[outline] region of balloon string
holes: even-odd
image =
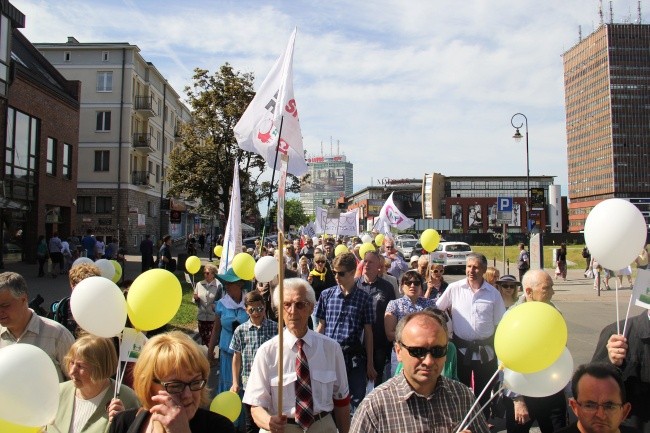
[[[620,323],[619,302],[619,288],[618,277],[615,276],[615,285],[616,291],[615,295],[616,301],[616,318],[617,330],[617,334],[620,335]]]
[[[469,410],[467,414],[463,420],[460,424],[458,430],[457,428],[456,433],[459,433],[467,420],[470,416],[472,412],[476,407],[479,403],[480,400],[488,389],[491,384],[496,377],[499,373],[504,367],[502,363],[490,379],[486,384],[482,391],[476,399],[474,403]]]
[[[505,389],[505,387],[502,383],[497,390],[479,410],[477,410],[475,415],[467,422],[465,428],[471,424],[483,411],[490,403],[493,399],[499,395],[499,393]]]
[[[626,314],[625,319],[623,330],[623,334],[621,335],[625,336],[627,325],[628,320],[631,306],[633,298],[634,298],[634,285],[632,288],[632,293],[630,296],[630,300],[629,300]]]

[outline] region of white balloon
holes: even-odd
[[[595,206],[589,214],[585,223],[584,234],[586,243],[592,256],[605,268],[613,270],[625,268],[636,258],[646,242],[647,229],[644,218],[638,208],[628,201],[621,199],[608,199]]]
[[[115,273],[115,269],[113,265],[109,260],[105,259],[100,259],[93,263],[100,269],[101,272],[101,276],[110,280],[114,277]]]
[[[24,343],[18,343],[0,349],[0,403],[0,419],[16,424],[26,426],[43,426],[52,422],[57,412],[59,403],[59,381],[56,369],[51,359],[43,350],[36,346]]]
[[[78,325],[87,332],[105,338],[110,338],[119,334],[125,326],[127,315],[127,305],[123,293],[116,284],[104,277],[93,276],[85,279],[75,286],[70,299],[71,312]]]
[[[73,263],[71,267],[72,268],[73,268],[78,265],[85,263],[93,263],[95,262],[91,259],[87,257],[78,257]]]
[[[573,371],[573,359],[568,349],[567,347],[560,356],[556,362],[549,367],[538,372],[525,374],[513,371],[507,368],[504,369],[504,385],[508,389],[522,395],[532,397],[543,397],[552,395],[562,390],[571,379]]]
[[[373,237],[368,234],[364,234],[361,239],[363,243],[369,243],[373,242]]]
[[[279,264],[278,260],[274,257],[270,256],[262,256],[256,263],[254,268],[254,272],[256,280],[264,283],[272,281],[279,273]]]

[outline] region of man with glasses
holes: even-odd
[[[252,406],[251,411],[254,421],[264,432],[277,433],[283,432],[292,433],[310,432],[345,433],[349,432],[350,416],[350,397],[343,355],[339,345],[331,339],[308,329],[308,320],[316,302],[313,290],[307,282],[299,278],[284,279],[284,301],[280,300],[279,291],[274,292],[273,302],[282,312],[286,327],[283,332],[283,386],[282,415],[278,416],[278,401],[277,396],[280,382],[278,377],[279,337],[274,337],[260,346],[255,356],[243,399],[244,403]],[[305,382],[310,384],[310,393],[304,389]],[[305,414],[309,420],[304,420]]]
[[[389,236],[385,236],[383,243],[383,255],[391,260],[390,268],[386,271],[391,275],[396,278],[397,281],[401,281],[401,275],[409,269],[409,265],[405,262],[403,258],[395,248],[394,239]]]
[[[599,363],[592,363],[579,366],[573,375],[571,386],[573,397],[569,401],[571,407],[578,420],[567,427],[556,432],[558,433],[630,433],[640,431],[621,424],[631,411],[631,405],[627,400],[622,376],[618,369],[611,364]]]
[[[377,374],[374,367],[373,352],[373,325],[375,320],[372,299],[370,295],[364,291],[357,289],[355,280],[356,260],[352,253],[344,253],[335,258],[332,265],[337,285],[325,290],[321,294],[318,302],[316,315],[319,322],[317,330],[338,342],[342,348],[352,400],[351,404],[353,412],[365,396],[368,379],[374,381]]]
[[[474,401],[474,397],[469,389],[461,383],[441,375],[446,359],[448,338],[446,324],[440,315],[430,311],[424,310],[406,315],[397,325],[395,348],[398,358],[403,364],[402,372],[379,386],[361,404],[353,417],[351,429],[352,433],[414,432],[436,431],[454,432],[468,413]],[[488,427],[482,414],[475,408],[470,417],[478,416],[462,431],[476,433],[488,433]]]

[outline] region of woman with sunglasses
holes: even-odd
[[[425,298],[430,299],[436,300],[445,290],[449,284],[443,278],[444,271],[444,267],[442,264],[438,264],[434,263],[428,269],[426,277],[426,291],[424,295]]]
[[[204,268],[204,280],[197,283],[194,289],[193,297],[198,309],[197,315],[198,321],[198,328],[202,341],[203,345],[208,346],[214,324],[216,303],[220,300],[223,295],[223,286],[216,278],[219,269],[214,265],[208,263]]]
[[[518,290],[520,286],[521,288],[521,283],[517,281],[515,277],[511,275],[505,275],[498,279],[496,283],[496,287],[500,292],[504,302],[506,309],[515,304],[518,300]]]
[[[322,291],[326,289],[334,286],[337,284],[332,271],[327,265],[326,255],[320,253],[315,253],[314,258],[314,267],[310,272],[307,280],[314,290],[316,296],[316,300],[318,300]]]
[[[127,410],[116,415],[110,427],[109,433],[164,433],[181,432],[204,433],[217,431],[222,432],[235,432],[234,425],[225,417],[202,408],[209,404],[209,395],[206,386],[210,368],[209,362],[197,344],[187,334],[178,331],[156,335],[146,343],[136,363],[134,371],[134,390],[142,405],[141,409]]]
[[[394,342],[396,332],[397,324],[401,318],[411,313],[423,310],[428,307],[435,307],[435,302],[434,300],[423,297],[423,277],[415,270],[409,270],[404,273],[401,278],[401,290],[404,296],[395,300],[389,301],[384,317],[384,323],[386,335],[389,341]],[[394,349],[391,355],[391,376],[397,366],[397,359]]]

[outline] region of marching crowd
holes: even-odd
[[[567,401],[564,390],[550,396],[536,398],[505,392],[490,404],[490,391],[483,394],[477,407],[472,404],[483,389],[498,389],[491,379],[499,367],[494,345],[495,329],[508,309],[530,301],[552,304],[553,278],[542,270],[530,270],[526,248],[520,245],[519,278],[488,267],[485,256],[472,252],[467,258],[464,280],[446,283],[443,264],[429,262],[425,255],[407,263],[397,251],[393,237],[386,236],[376,250],[362,252],[362,242],[304,237],[293,240],[280,249],[271,244],[246,251],[256,258],[284,253],[285,272],[283,300],[279,294],[277,278],[269,283],[243,280],[231,269],[219,275],[216,265],[204,265],[203,278],[194,288],[199,334],[207,353],[189,337],[177,331],[157,334],[145,344],[136,364],[119,388],[113,378],[118,362],[115,342],[82,332],[62,302],[58,320],[38,316],[28,306],[28,291],[24,277],[8,271],[0,275],[0,348],[15,343],[33,344],[44,350],[54,361],[61,379],[59,411],[47,432],[206,432],[210,431],[283,432],[455,432],[458,428],[475,433],[488,433],[490,417],[505,416],[508,433],[524,433],[536,421],[543,433],[561,432],[604,433],[650,431],[650,317],[647,312],[630,320],[628,338],[616,334],[616,327],[604,328],[592,363],[578,367],[571,382],[572,398]],[[232,391],[241,395],[244,410],[234,425],[227,418],[204,409],[209,402],[207,383],[211,364],[219,363],[219,381],[215,392]],[[86,262],[68,271],[72,291],[81,280],[101,273],[95,265]],[[158,267],[167,268],[172,264],[170,237],[166,237],[159,251]],[[281,336],[277,335],[279,315],[286,324]],[[568,424],[568,407],[576,414],[577,422]],[[154,257],[151,247],[141,253]],[[277,373],[280,359],[283,375]]]

